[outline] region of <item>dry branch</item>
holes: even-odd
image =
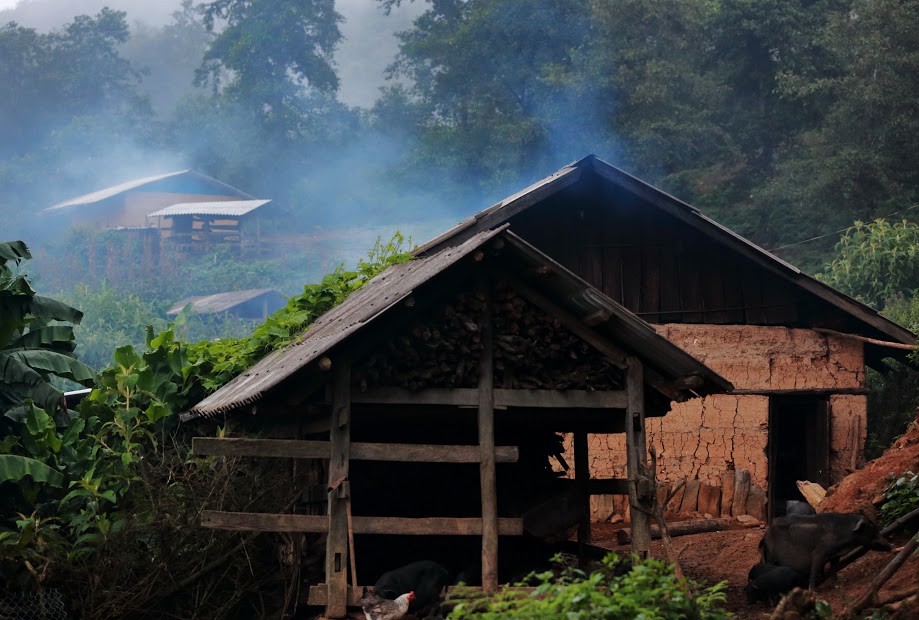
[[[874,605],[876,601],[878,591],[902,566],[919,546],[919,535],[916,535],[908,542],[891,562],[876,577],[861,596],[853,602],[846,612],[845,617],[853,617],[861,611]]]

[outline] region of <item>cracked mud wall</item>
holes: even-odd
[[[830,397],[830,420],[831,440],[830,469],[831,483],[835,484],[847,475],[864,466],[864,446],[867,436],[867,397],[855,395],[835,395]]]
[[[861,342],[826,336],[808,330],[766,326],[719,326],[672,324],[655,327],[660,333],[731,381],[738,390],[772,390],[861,388],[864,383],[864,362]],[[649,418],[647,423],[648,445],[658,455],[658,479],[669,484],[685,479],[698,479],[704,483],[718,485],[725,470],[740,468],[749,470],[752,484],[766,490],[769,397],[764,395],[716,395],[673,405],[670,413],[661,418]],[[831,474],[834,480],[841,478],[861,452],[865,439],[866,397],[837,395],[830,398],[832,429]],[[590,435],[588,441],[591,478],[626,477],[624,434],[612,435]],[[591,502],[595,518],[603,519],[609,515],[607,498],[595,497]],[[572,441],[567,437],[565,459],[574,464]]]

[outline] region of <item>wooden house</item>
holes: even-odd
[[[195,406],[182,419],[220,418],[222,426],[242,418],[250,428],[245,437],[195,438],[194,450],[200,454],[289,460],[293,472],[312,472],[302,484],[292,480],[288,510],[278,513],[205,512],[204,527],[256,531],[326,534],[325,582],[310,589],[309,602],[325,606],[327,617],[339,617],[382,572],[411,560],[432,559],[449,564],[480,561],[482,586],[489,591],[512,575],[508,562],[525,559],[528,548],[545,551],[551,539],[566,540],[574,526],[582,543],[589,539],[588,499],[590,495],[627,495],[633,505],[650,506],[657,491],[646,465],[645,424],[666,415],[672,404],[732,390],[730,383],[656,332],[652,327],[502,225],[469,234],[461,241],[384,271],[313,324],[296,344],[267,357]],[[627,472],[616,478],[589,477],[589,433],[621,436],[627,446]],[[638,511],[631,521],[633,549],[643,555],[650,547],[648,516]],[[573,434],[574,480],[558,476],[549,459],[568,469],[559,432]]]
[[[736,390],[676,405],[670,415],[649,422],[649,447],[658,457],[658,478],[673,483],[683,479],[702,492],[675,503],[673,511],[780,516],[786,499],[800,499],[794,482],[805,479],[828,486],[861,464],[867,430],[865,365],[879,367],[883,358],[904,353],[884,346],[885,342],[915,344],[915,335],[871,309],[808,275],[723,226],[691,206],[590,155],[472,217],[420,248],[418,256],[433,256],[484,231],[504,226],[657,328],[658,332],[730,380]],[[625,470],[625,447],[620,436],[590,435],[592,476],[615,477]],[[593,498],[594,518],[603,519],[623,507],[608,497]],[[734,487],[748,480],[752,491],[746,506],[743,497],[732,497]],[[708,497],[704,507],[697,497]]]
[[[256,200],[251,195],[194,170],[181,170],[132,180],[58,203],[41,211],[40,215],[58,225],[71,226],[84,226],[98,230],[125,228],[145,228],[149,226],[147,215],[164,208],[179,203]]]

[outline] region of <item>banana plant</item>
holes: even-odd
[[[22,261],[32,258],[28,248],[23,241],[0,242],[0,415],[14,415],[22,410],[22,403],[27,397],[50,413],[65,408],[62,391],[52,385],[51,378],[57,376],[87,386],[92,385],[96,371],[75,358],[73,351],[75,347],[73,325],[82,321],[82,312],[64,303],[36,294],[26,276],[13,270],[11,266],[18,266]]]

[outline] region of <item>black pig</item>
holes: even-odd
[[[859,547],[890,552],[892,546],[880,533],[875,525],[862,515],[853,513],[823,513],[809,516],[787,516],[775,519],[766,531],[760,544],[763,562],[791,568],[802,575],[808,575],[808,586],[812,591],[827,562],[835,563],[849,552]]]
[[[807,502],[796,500],[787,500],[786,505],[785,516],[798,515],[812,515],[816,514],[816,510]]]
[[[438,608],[442,591],[449,583],[449,571],[439,563],[428,560],[423,560],[411,563],[383,574],[377,581],[373,588],[375,595],[389,599],[394,599],[405,592],[414,592],[414,599],[409,610],[417,614],[423,611],[434,613]]]
[[[763,563],[754,566],[749,573],[749,581],[745,589],[745,593],[750,604],[760,601],[768,602],[774,605],[782,595],[796,587],[804,586],[807,578],[791,568]]]

